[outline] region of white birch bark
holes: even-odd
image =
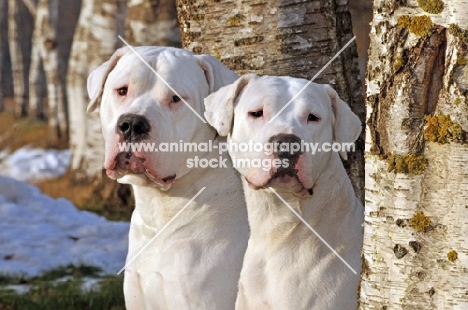
[[[67,83],[69,110],[70,140],[70,147],[73,155],[72,159],[71,168],[75,171],[82,171],[85,175],[88,168],[86,161],[83,163],[86,150],[87,128],[86,107],[89,100],[86,89],[86,80],[88,72],[87,59],[87,46],[88,48],[87,35],[89,30],[93,8],[94,0],[83,0],[80,14],[72,45],[68,68]]]
[[[46,90],[43,83],[44,79],[44,73],[42,69],[41,44],[42,44],[41,39],[40,32],[35,30],[33,34],[31,56],[31,63],[29,75],[29,86],[30,94],[28,110],[28,114],[32,117],[43,118],[44,116],[44,102],[46,95]]]
[[[40,5],[42,1],[48,12],[44,17],[43,24],[43,38],[41,54],[42,54],[44,70],[46,76],[47,84],[48,112],[48,117],[49,127],[59,140],[68,137],[68,126],[65,106],[66,104],[64,96],[64,82],[61,78],[60,74],[61,68],[58,51],[57,33],[58,17],[58,8],[59,0],[40,0]]]
[[[73,42],[67,77],[70,127],[70,145],[73,157],[71,166],[77,179],[93,179],[100,178],[104,156],[104,144],[102,136],[100,119],[97,114],[86,115],[86,108],[89,102],[86,86],[87,77],[92,70],[108,59],[121,43],[117,36],[123,32],[125,6],[123,1],[117,0],[83,0],[81,12]]]
[[[60,73],[63,68],[59,58],[57,33],[58,31],[58,0],[39,0],[37,7],[32,49],[31,56],[31,65],[29,77],[30,100],[29,109],[29,115],[43,117],[43,102],[46,94],[48,104],[47,115],[49,126],[49,139],[51,143],[55,143],[61,140],[68,138],[67,132],[68,128],[66,113],[66,104],[64,96],[64,83]],[[46,83],[46,93],[43,91],[43,84],[41,80],[42,74],[41,69],[43,69]]]
[[[36,7],[32,1],[25,1],[23,0],[35,18],[34,29],[32,38],[31,59],[31,63],[29,73],[29,100],[28,113],[31,117],[44,118],[44,102],[47,95],[46,83],[44,83],[45,79],[43,68],[42,46],[44,38],[43,37],[43,23],[45,18],[47,18],[48,11],[46,1],[40,0]]]
[[[443,0],[444,10],[439,14],[430,14],[419,8],[416,1],[408,1],[404,6],[397,0],[382,1],[375,0],[374,5],[374,15],[371,33],[371,42],[367,72],[368,84],[367,102],[368,124],[366,143],[366,193],[365,230],[363,253],[363,267],[360,297],[360,309],[468,309],[468,146],[466,142],[468,127],[468,69],[466,62],[468,55],[466,46],[468,38],[468,6],[466,1]],[[452,127],[453,138],[448,133],[448,144],[435,143],[428,133],[428,125],[425,116],[449,115],[452,122],[459,124],[464,131]],[[414,170],[419,174],[389,172],[388,160],[383,159],[394,154],[404,156],[410,154],[422,155],[427,161],[427,168]],[[415,16],[428,16],[435,25],[426,38],[412,33],[420,29],[414,25],[408,29],[402,26],[402,21],[409,17],[412,21]],[[457,24],[461,31],[457,34],[449,29],[451,24]],[[436,131],[443,132],[443,128],[435,126]]]
[[[8,0],[8,31],[9,41],[10,59],[11,57],[14,90],[15,110],[15,115],[18,117],[25,116],[27,112],[27,100],[28,94],[27,81],[25,75],[25,52],[22,47],[20,40],[25,39],[22,35],[21,27],[19,27],[19,0]]]

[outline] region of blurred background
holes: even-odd
[[[102,171],[103,143],[98,116],[84,114],[89,101],[86,89],[86,81],[88,74],[111,56],[123,44],[118,38],[119,34],[132,45],[148,45],[181,46],[176,4],[174,0],[1,0],[0,5],[0,219],[0,245],[0,309],[49,309],[57,307],[56,298],[48,304],[47,297],[51,288],[45,284],[57,279],[79,279],[52,286],[61,295],[77,295],[76,287],[89,286],[98,281],[106,292],[82,297],[87,301],[94,298],[97,309],[120,308],[115,305],[122,305],[121,278],[103,276],[118,269],[125,256],[128,225],[133,206],[131,189],[108,179]],[[361,78],[364,79],[372,8],[372,0],[350,0],[349,7],[357,40]],[[87,260],[95,262],[92,267],[74,260],[74,253],[87,253],[86,244],[99,248]],[[18,223],[35,228],[28,232],[18,230]],[[40,274],[45,267],[54,269],[48,274]],[[27,299],[18,296],[22,292],[30,292]],[[67,255],[62,254],[61,248],[69,249]],[[40,259],[44,250],[50,255]],[[38,244],[49,244],[45,247],[36,248]],[[45,222],[54,225],[40,226]],[[28,183],[38,187],[40,191],[32,187]],[[65,231],[63,223],[69,223]],[[50,261],[49,256],[57,258]]]
[[[132,45],[150,45],[181,46],[175,1],[128,0],[6,0],[0,3],[0,162],[1,174],[32,182],[40,187],[43,192],[53,197],[66,197],[79,207],[101,212],[113,219],[129,218],[130,190],[124,186],[119,186],[102,176],[102,139],[97,116],[83,114],[89,100],[86,91],[86,79],[90,71],[108,59],[122,43],[116,36],[121,35]],[[349,4],[353,20],[353,27],[357,40],[361,78],[365,73],[371,16],[371,0],[352,0]],[[25,151],[31,148],[69,150],[64,152]],[[21,152],[10,158],[18,150],[24,148]],[[46,176],[47,181],[41,181]]]

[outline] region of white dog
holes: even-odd
[[[199,114],[203,115],[203,98],[213,91],[236,80],[237,76],[213,57],[205,55],[197,55],[181,49],[157,47],[138,47],[135,51],[148,62],[175,91],[175,93],[145,65],[129,48],[119,49],[109,60],[91,73],[88,79],[88,91],[92,100],[87,110],[92,111],[99,107],[105,141],[105,168],[108,176],[121,182],[133,185],[137,208],[132,214],[127,262],[134,258],[136,254],[157,232],[161,233],[150,244],[125,270],[124,290],[127,309],[234,309],[238,281],[249,232],[245,205],[241,182],[234,169],[189,168],[186,161],[195,156],[211,159],[219,155],[205,151],[177,152],[156,152],[135,149],[126,151],[119,148],[124,142],[159,146],[163,143],[186,142],[205,143],[212,139],[216,145],[220,139],[209,125],[204,123],[186,106],[177,93]],[[207,187],[165,230],[161,230],[203,187]]]
[[[238,144],[229,151],[237,170],[241,173],[246,199],[251,233],[241,274],[236,309],[260,309],[297,310],[301,309],[336,310],[357,309],[357,289],[360,276],[360,256],[362,240],[363,207],[357,198],[337,152],[326,152],[334,142],[355,142],[361,131],[361,123],[357,117],[329,85],[311,84],[277,116],[273,118],[308,81],[289,77],[258,76],[251,74],[243,76],[233,84],[222,88],[205,99],[205,117],[217,130],[220,135],[227,136],[229,142]],[[356,274],[343,263],[286,205],[269,187],[274,189],[354,270]],[[298,145],[311,142],[324,149],[315,153],[298,150]],[[242,143],[260,144],[265,145],[265,152],[258,152],[259,148],[240,151]],[[346,151],[340,154],[346,159]]]

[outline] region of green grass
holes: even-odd
[[[60,309],[74,310],[83,309],[97,310],[108,309],[114,310],[125,309],[123,293],[123,281],[122,277],[114,276],[99,277],[101,270],[96,267],[84,265],[77,266],[69,265],[55,268],[46,272],[39,277],[27,278],[23,275],[0,275],[0,310],[10,310],[19,309],[23,310]],[[84,277],[89,277],[96,278],[100,281],[98,287],[88,290],[83,290]],[[29,285],[29,292],[24,294],[19,294],[12,289],[7,285]]]
[[[87,265],[83,265],[75,266],[71,264],[66,266],[61,266],[47,271],[38,278],[33,278],[33,280],[46,281],[51,281],[59,279],[68,276],[76,277],[80,278],[85,277],[98,277],[101,272],[101,269],[97,267]]]
[[[22,274],[14,275],[1,275],[0,273],[0,288],[7,285],[12,285],[23,284],[28,283],[28,280],[26,276]]]

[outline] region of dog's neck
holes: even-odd
[[[227,164],[232,168],[194,168],[182,177],[177,179],[171,186],[169,190],[163,191],[157,187],[138,186],[133,185],[135,199],[136,211],[139,212],[145,224],[155,230],[159,229],[163,226],[197,194],[204,187],[206,187],[200,195],[212,195],[208,200],[212,199],[216,201],[216,196],[221,192],[232,192],[232,196],[236,196],[243,195],[242,189],[239,178],[232,167],[232,162],[227,154],[218,155],[216,150],[208,154],[203,158],[209,159],[214,158],[219,159],[220,156],[227,159]],[[224,212],[223,205],[218,206],[220,213]],[[198,205],[197,198],[190,205]],[[175,205],[174,201],[178,202]]]
[[[350,181],[342,164],[338,154],[334,154],[329,163],[335,167],[328,167],[323,171],[315,182],[313,189],[313,193],[310,197],[304,198],[299,197],[290,192],[276,191],[310,226],[317,230],[322,230],[331,231],[327,223],[333,223],[336,216],[345,216],[356,210],[357,200]],[[251,230],[251,239],[256,239],[260,242],[274,238],[285,238],[294,234],[297,227],[304,225],[301,221],[276,194],[268,188],[255,190],[242,178],[244,190],[247,198],[246,200]],[[349,201],[354,202],[350,205]]]

